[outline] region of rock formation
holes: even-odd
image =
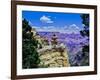
[[[46,37],[42,37],[38,34],[36,33],[35,29],[32,29],[33,33],[34,31],[34,36],[33,37],[37,40],[39,45],[38,46],[37,51],[39,56],[40,62],[38,65],[40,68],[53,67],[69,67],[70,66],[69,59],[68,55],[67,50],[64,44],[62,43],[59,44],[58,39],[56,35],[57,34],[53,34],[53,36],[52,36],[50,44],[49,43],[48,39]]]

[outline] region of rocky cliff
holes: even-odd
[[[43,68],[48,67],[69,67],[70,66],[69,61],[69,60],[66,48],[61,47],[63,46],[58,46],[57,48],[57,46],[53,48],[52,46],[46,46],[45,48],[38,50],[39,54],[40,62],[39,67],[45,67]]]

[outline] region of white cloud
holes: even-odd
[[[35,31],[45,31],[52,32],[56,32],[60,30],[61,29],[59,29],[54,26],[40,26],[42,27],[35,26],[31,26],[37,30]]]
[[[41,26],[43,27],[36,29],[39,31],[47,31],[52,32],[50,31],[55,31],[55,27],[53,26]]]
[[[73,24],[69,26],[69,28],[74,29],[80,30],[79,29],[79,27],[75,24]]]
[[[60,27],[50,26],[35,27],[35,25],[34,28],[36,28],[37,31],[42,31],[55,32],[66,33],[70,33],[68,34],[73,33],[77,33],[75,34],[79,33],[80,29],[77,25],[73,24],[69,26]]]
[[[66,27],[65,25],[63,29],[68,29],[68,28],[67,24]]]
[[[73,33],[79,33],[80,29],[76,24],[72,24],[68,26],[67,25],[63,27],[59,30],[59,32],[64,33],[70,33],[68,34]]]
[[[76,24],[73,24],[69,26],[67,30],[69,33],[79,33],[80,29]]]
[[[40,19],[41,22],[48,23],[53,23],[53,21],[47,16],[43,15]]]

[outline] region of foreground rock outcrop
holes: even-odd
[[[50,46],[46,46],[45,48],[38,50],[39,54],[40,62],[39,67],[45,67],[43,68],[48,67],[69,67],[70,66],[69,61],[69,60],[66,48],[65,48],[61,46],[57,47],[58,46],[54,47]]]
[[[53,34],[50,41],[49,42],[48,38],[44,37],[41,37],[38,33],[37,35],[35,29],[31,29],[33,30],[32,33],[33,31],[35,35],[32,37],[35,38],[38,42],[38,46],[37,51],[39,56],[40,62],[38,65],[38,67],[42,68],[51,67],[69,67],[70,66],[69,59],[68,55],[67,50],[64,44],[59,42],[58,38],[55,33]]]

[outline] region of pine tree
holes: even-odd
[[[39,59],[38,52],[36,50],[38,43],[38,41],[34,38],[33,37],[33,32],[31,32],[32,28],[29,24],[27,20],[25,19],[23,19],[22,24],[22,66],[24,69],[29,68],[37,68],[40,61]]]
[[[87,40],[89,41],[89,14],[83,14],[81,15],[82,21],[82,22],[84,26],[83,30],[80,31],[80,33],[83,37],[87,37],[88,39]],[[89,44],[85,45],[82,47],[83,57],[82,64],[80,65],[89,65]]]

